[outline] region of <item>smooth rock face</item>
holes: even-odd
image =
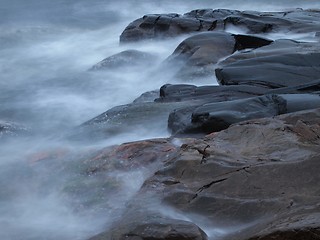
[[[232,124],[251,119],[276,116],[282,114],[295,112],[310,109],[320,108],[320,96],[316,94],[268,94],[263,96],[227,101],[220,101],[217,99],[212,99],[206,103],[195,106],[190,106],[174,110],[174,111],[169,114],[168,125],[173,134],[177,134],[201,132],[207,133],[220,131],[227,128]]]
[[[114,232],[112,234],[108,233],[103,233],[89,239],[92,240],[104,240],[108,239],[119,240],[164,240],[162,239],[171,240],[208,240],[207,235],[198,227],[196,225],[189,222],[185,221],[170,219],[157,219],[153,215],[153,221],[143,224],[137,224],[131,223],[132,227],[128,229],[126,233],[121,233],[121,230],[116,233],[118,229],[114,229]]]
[[[320,45],[317,43],[300,43],[288,40],[279,40],[267,46],[248,51],[235,54],[221,63],[219,68],[215,70],[218,82],[223,85],[237,85],[241,84],[261,86],[272,88],[290,87],[310,83],[319,78],[319,74],[320,66],[319,62],[320,54]]]
[[[186,84],[165,84],[160,89],[160,98],[158,98],[154,101],[161,102],[177,102],[181,101],[192,100],[207,99],[207,101],[224,101],[233,100],[241,98],[249,98],[249,97],[262,95],[270,91],[265,88],[252,86],[248,85],[243,85],[235,86],[237,85],[219,86],[197,86]]]
[[[160,166],[153,176],[146,180],[139,192],[129,203],[125,212],[112,229],[98,235],[90,240],[155,239],[208,239],[202,230],[207,233],[209,239],[227,240],[290,239],[317,239],[320,226],[320,196],[319,188],[320,152],[319,148],[320,140],[320,110],[316,109],[282,115],[274,118],[257,119],[233,125],[226,130],[205,137],[201,139],[186,139],[179,149],[173,150],[171,155],[163,160]],[[189,221],[182,221],[181,218],[187,218]]]
[[[152,14],[136,20],[127,27],[120,37],[122,43],[148,39],[177,36],[181,34],[202,32],[184,40],[164,63],[177,70],[176,77],[186,80],[195,76],[201,77],[215,73],[221,86],[197,86],[182,84],[161,86],[158,98],[156,91],[145,93],[133,103],[113,108],[85,123],[79,128],[88,134],[104,138],[128,131],[137,130],[151,131],[156,128],[164,130],[167,119],[169,128],[174,135],[168,139],[148,140],[104,149],[95,156],[85,161],[86,173],[100,176],[109,171],[149,168],[149,177],[135,195],[125,203],[125,207],[112,226],[89,240],[164,240],[260,240],[319,239],[320,219],[320,192],[319,188],[320,152],[320,99],[319,74],[320,44],[315,42],[305,43],[289,40],[278,40],[274,41],[251,35],[236,35],[222,32],[233,26],[244,28],[251,34],[274,33],[282,31],[289,33],[315,33],[320,31],[320,12],[312,10],[296,10],[276,13],[264,12],[204,9],[192,11],[183,15],[173,14]],[[176,136],[190,136],[198,138],[176,138]]]
[[[255,119],[259,118],[275,116],[286,112],[286,101],[282,98],[276,95],[268,95],[259,97],[240,100],[235,100],[231,102],[211,103],[206,104],[197,108],[193,111],[192,118],[192,123],[197,126],[201,128],[206,132],[213,132],[222,130],[235,123],[251,119]]]
[[[140,64],[145,64],[155,59],[155,56],[151,54],[144,52],[136,50],[127,50],[122,52],[121,52],[111,56],[94,65],[90,70],[92,71],[97,70],[104,70],[117,69],[125,67],[127,68],[130,67],[137,67],[142,65]]]
[[[120,42],[128,42],[163,37],[173,37],[182,34],[207,31],[220,30],[224,30],[230,26],[236,26],[246,28],[249,34],[253,34],[273,32],[284,30],[297,33],[314,32],[319,32],[320,28],[320,11],[304,10],[299,9],[285,12],[268,12],[242,11],[221,9],[214,10],[210,9],[198,9],[181,15],[173,13],[174,14],[156,14],[146,15],[129,24],[120,36]]]
[[[164,66],[168,66],[177,65],[178,70],[176,77],[184,79],[197,76],[214,75],[214,64],[218,63],[218,61],[230,55],[238,50],[249,48],[256,48],[268,45],[273,41],[253,36],[235,35],[224,32],[206,32],[204,33],[200,33],[186,39],[180,43],[171,56],[164,62]]]
[[[69,134],[69,138],[77,140],[96,139],[104,139],[129,132],[143,132],[147,134],[150,131],[155,131],[162,132],[164,136],[167,132],[167,120],[170,112],[177,108],[193,105],[198,105],[197,101],[193,102],[189,101],[181,102],[170,102],[166,103],[150,102],[141,102],[137,101],[137,102],[125,105],[115,107],[88,121],[82,124]]]

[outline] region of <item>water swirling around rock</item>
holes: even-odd
[[[319,219],[318,199],[319,111],[318,53],[319,47],[319,14],[317,1],[296,2],[294,6],[312,10],[292,9],[292,1],[281,1],[258,4],[251,2],[224,1],[214,4],[210,1],[138,1],[121,0],[116,2],[72,0],[38,1],[5,0],[1,6],[0,61],[1,82],[0,127],[1,154],[0,159],[0,238],[13,240],[30,239],[233,239],[303,238],[318,239]],[[273,118],[256,119],[269,116]]]

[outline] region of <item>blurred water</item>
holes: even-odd
[[[228,8],[232,9],[270,11],[297,8],[320,8],[318,0],[237,1],[233,0],[216,1],[208,0],[174,0],[119,0],[115,1],[101,0],[0,0],[0,120],[7,120],[25,124],[41,137],[20,142],[2,143],[0,147],[0,238],[5,240],[22,239],[85,239],[103,229],[113,219],[106,220],[107,216],[113,216],[113,211],[104,206],[103,217],[89,209],[79,212],[72,208],[72,198],[61,189],[80,176],[81,181],[89,181],[76,166],[80,164],[76,159],[48,166],[44,163],[30,164],[27,156],[31,153],[67,144],[57,142],[47,137],[52,134],[61,133],[88,120],[114,106],[131,102],[143,92],[156,89],[169,81],[166,74],[159,78],[152,78],[149,73],[176,48],[182,37],[159,42],[155,41],[142,45],[119,46],[119,37],[124,28],[132,21],[148,13],[164,13],[173,12],[182,13],[199,8]],[[89,68],[106,57],[129,48],[134,48],[155,54],[159,59],[143,71],[131,71],[87,72]],[[142,170],[135,173],[120,173],[109,177],[117,180],[122,187],[120,192],[124,194],[122,204],[138,190],[148,172]],[[111,141],[110,144],[149,137],[167,136],[166,131],[150,132],[148,136],[129,133]],[[116,201],[111,201],[116,195],[106,192],[104,196],[105,202],[117,208]],[[123,180],[127,177],[137,179],[130,186],[124,181],[119,181],[120,176]],[[305,39],[309,37],[296,35],[295,39]],[[88,198],[78,196],[80,203]],[[284,37],[275,35],[269,37],[278,38]],[[66,147],[76,149],[77,145]]]

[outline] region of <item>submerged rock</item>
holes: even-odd
[[[185,106],[199,104],[196,102],[187,101],[183,102],[170,102],[166,103],[148,102],[137,102],[125,105],[115,107],[84,123],[69,134],[69,138],[77,140],[81,140],[85,141],[88,139],[94,140],[105,139],[116,136],[123,135],[127,133],[135,133],[141,135],[147,135],[151,132],[154,134],[159,134],[162,136],[168,135],[167,130],[167,120],[170,112],[177,108]]]
[[[30,130],[26,127],[22,125],[16,123],[5,121],[0,121],[0,139],[6,139],[4,138],[23,136],[29,134],[30,134]]]
[[[136,50],[127,50],[122,52],[121,52],[106,58],[100,62],[96,64],[91,68],[89,70],[93,71],[96,70],[106,70],[123,68],[134,67],[138,67],[142,65],[144,65],[151,61],[154,61],[155,57],[155,56],[149,53]]]

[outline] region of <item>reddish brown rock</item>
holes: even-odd
[[[320,154],[319,146],[320,142],[320,109],[317,109],[283,115],[273,118],[257,119],[233,125],[225,131],[209,135],[202,139],[189,140],[173,155],[165,160],[165,165],[143,184],[142,188],[130,202],[122,218],[115,224],[113,229],[106,232],[95,239],[126,239],[122,236],[137,237],[131,239],[162,239],[155,236],[163,236],[168,230],[154,231],[154,236],[149,231],[147,238],[143,229],[147,228],[154,229],[155,222],[163,222],[171,225],[174,218],[179,220],[185,219],[198,226],[207,233],[208,238],[240,240],[249,239],[268,239],[272,238],[280,240],[296,237],[300,239],[317,239],[318,230],[320,226],[320,192],[319,188]],[[213,233],[218,229],[219,234]]]

